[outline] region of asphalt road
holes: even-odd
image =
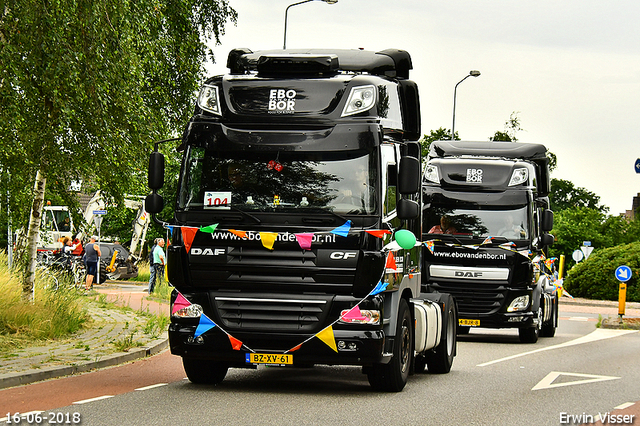
[[[640,333],[621,330],[596,330],[597,314],[561,311],[560,326],[555,338],[544,338],[534,345],[520,344],[515,330],[473,330],[470,335],[460,338],[457,355],[452,371],[445,375],[413,375],[402,393],[373,393],[359,368],[322,366],[311,369],[294,369],[267,367],[256,370],[231,370],[223,383],[217,386],[196,386],[186,380],[179,359],[166,352],[146,360],[83,375],[11,389],[22,394],[3,393],[2,416],[19,406],[23,413],[29,410],[45,410],[43,424],[67,418],[73,423],[75,412],[83,425],[173,425],[177,424],[210,425],[320,425],[329,424],[352,425],[374,424],[401,425],[547,425],[590,423],[597,420],[596,416],[640,400]],[[584,422],[570,416],[583,416]]]

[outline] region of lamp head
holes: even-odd
[[[480,71],[476,70],[471,70],[469,73],[470,76],[477,77],[481,75]]]

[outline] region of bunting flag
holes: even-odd
[[[247,232],[245,231],[241,231],[233,229],[230,229],[227,231],[243,239],[247,238]]]
[[[199,228],[200,231],[203,232],[210,233],[214,233],[218,225],[218,223]]]
[[[382,281],[380,281],[372,291],[369,295],[372,296],[380,293],[384,291],[387,287],[389,283],[382,283]]]
[[[347,219],[347,222],[339,227],[336,228],[331,231],[330,232],[340,236],[347,237],[350,229],[351,227],[351,221]]]
[[[274,232],[260,232],[259,235],[260,233],[261,240],[264,247],[270,250],[273,250],[273,246],[278,235],[278,233]]]
[[[173,306],[171,314],[175,314],[178,310],[182,309],[191,305],[191,303],[180,293],[178,293],[178,295],[175,300]]]
[[[356,305],[350,310],[342,316],[342,319],[347,320],[361,320],[363,317],[361,313],[360,309],[358,305]]]
[[[364,231],[374,236],[379,238],[383,238],[385,234],[390,234],[392,233],[388,230],[366,230]]]
[[[195,338],[201,335],[211,329],[215,327],[216,325],[213,321],[204,314],[201,314],[200,320],[198,325],[194,334],[194,338]]]
[[[394,253],[392,252],[388,252],[386,263],[386,266],[384,266],[388,269],[391,269],[395,271],[397,271],[397,265],[395,259]]]
[[[330,326],[315,335],[323,342],[337,353],[337,348],[333,331],[332,326]]]
[[[187,253],[189,253],[192,244],[196,233],[198,230],[198,228],[192,227],[181,227],[182,237]]]
[[[173,237],[173,233],[174,227],[173,225],[166,225],[166,228],[170,231],[171,237]]]
[[[486,237],[484,241],[481,244],[481,245],[488,244],[492,242],[493,238],[492,236],[487,236],[489,237]]]
[[[433,240],[429,240],[431,241],[427,241],[424,243],[425,245],[433,255],[434,251],[434,245],[435,245]]]
[[[304,342],[284,352],[287,353],[293,352],[299,350]]]
[[[303,250],[309,250],[311,249],[311,245],[314,234],[312,233],[297,233],[295,235],[298,243]]]
[[[233,349],[237,351],[241,349],[243,345],[243,343],[239,340],[230,335],[228,335],[228,337],[232,346]]]

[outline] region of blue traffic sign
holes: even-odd
[[[618,267],[615,271],[615,275],[617,279],[621,282],[626,282],[630,280],[632,273],[631,269],[627,266],[623,265]]]
[[[635,163],[635,169],[636,173],[640,173],[640,158],[638,158]]]
[[[96,215],[104,215],[108,212],[105,210],[93,210],[93,214]]]

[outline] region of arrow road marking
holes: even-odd
[[[560,344],[541,348],[531,351],[521,353],[476,365],[479,367],[483,367],[509,360],[532,354],[549,350],[557,349],[596,341],[620,336],[631,333],[637,333],[638,330],[601,329],[600,329],[597,329],[589,334],[581,337],[577,339]]]
[[[558,372],[552,371],[543,379],[530,390],[538,390],[559,387],[603,381],[618,379],[621,377],[606,376],[586,374]],[[569,382],[552,383],[561,376],[569,376],[583,378],[583,380],[577,380]]]

